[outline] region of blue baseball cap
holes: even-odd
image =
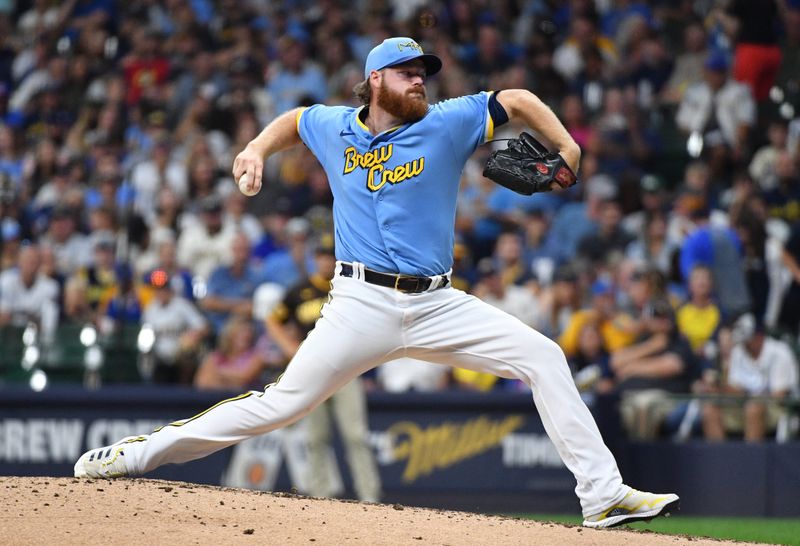
[[[385,68],[405,63],[414,59],[421,59],[425,66],[428,77],[440,71],[443,62],[436,56],[431,54],[425,54],[422,49],[416,41],[407,37],[393,37],[385,40],[380,44],[372,49],[368,55],[365,65],[364,75],[366,80],[374,69],[378,71]]]
[[[722,72],[727,71],[729,67],[729,61],[727,56],[724,52],[718,51],[714,51],[706,57],[704,64],[704,68],[711,71]]]
[[[607,280],[602,278],[597,280],[591,285],[590,290],[591,295],[594,296],[610,295],[614,293],[614,288],[612,284]]]

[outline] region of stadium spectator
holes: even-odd
[[[747,158],[750,132],[756,121],[756,111],[755,102],[749,88],[745,85],[737,82],[729,77],[729,63],[724,53],[716,52],[709,55],[704,64],[704,81],[688,88],[684,94],[676,114],[676,125],[687,134],[695,134],[702,138],[700,147],[703,151],[708,150],[707,157],[713,172],[719,175],[725,171],[730,161],[741,162]],[[700,150],[693,150],[698,156]]]
[[[743,404],[725,405],[709,402],[703,407],[703,428],[706,439],[714,441],[724,440],[728,432],[743,433],[747,442],[761,442],[768,432],[774,430],[780,417],[786,410],[780,403],[786,396],[797,391],[798,383],[798,364],[790,346],[784,342],[766,335],[763,324],[750,314],[745,314],[734,323],[731,334],[732,348],[722,361],[724,379],[719,389],[720,393],[742,395],[749,398]]]
[[[585,262],[588,267],[595,268],[599,266],[611,256],[615,254],[620,256],[624,254],[626,248],[632,238],[621,228],[622,212],[620,204],[614,200],[607,200],[602,203],[599,214],[597,231],[587,235],[579,241],[577,249],[577,257]]]
[[[595,122],[595,129],[588,150],[595,155],[603,173],[616,177],[620,177],[629,172],[638,173],[642,167],[650,162],[659,144],[658,136],[649,128],[636,104],[635,88],[627,87],[611,87],[604,93],[602,109]]]
[[[167,107],[167,111],[171,124],[177,123],[185,105],[190,103],[197,94],[204,93],[212,93],[216,96],[224,94],[228,87],[227,74],[217,68],[214,52],[202,48],[191,52],[191,57],[188,64],[171,87],[170,97]]]
[[[668,299],[666,277],[657,268],[650,268],[635,262],[622,262],[618,268],[616,281],[618,286],[622,291],[619,307],[623,309],[632,317],[642,317],[648,304],[655,299]],[[635,334],[640,333],[641,323],[634,321],[626,325],[626,330]]]
[[[617,309],[615,301],[616,293],[615,288],[611,282],[602,278],[592,283],[590,290],[591,302],[590,306],[572,313],[569,321],[557,340],[559,344],[569,358],[577,353],[579,335],[585,324],[590,323],[596,324],[602,334],[604,346],[612,353],[632,343],[636,337],[630,332],[629,318]]]
[[[268,255],[263,261],[261,266],[264,282],[275,282],[287,288],[293,286],[304,276],[314,271],[313,249],[309,246],[310,224],[304,217],[294,217],[284,224],[281,236],[281,247]]]
[[[535,282],[535,278],[530,268],[530,263],[524,260],[524,250],[522,236],[518,231],[508,231],[501,234],[497,238],[493,255],[494,266],[502,283],[506,286],[512,285],[530,285]]]
[[[630,260],[657,269],[665,275],[670,274],[674,257],[679,249],[667,237],[667,219],[663,212],[655,211],[648,214],[637,238],[629,243],[625,249],[625,257]]]
[[[713,273],[709,267],[702,265],[697,265],[691,270],[688,285],[689,299],[678,308],[676,316],[678,330],[689,342],[692,349],[699,358],[705,357],[708,343],[714,340],[722,323],[722,312],[714,300]]]
[[[762,191],[770,191],[778,186],[777,163],[779,155],[782,151],[787,151],[788,133],[788,125],[785,120],[775,119],[770,121],[767,130],[768,143],[757,150],[750,161],[748,168],[749,174]]]
[[[21,224],[11,216],[3,219],[0,225],[0,234],[2,238],[0,249],[0,272],[13,267],[17,264],[18,256],[21,246]]]
[[[577,350],[569,362],[575,381],[576,385],[581,392],[592,391],[603,394],[610,393],[613,389],[613,375],[610,368],[610,357],[603,344],[603,339],[597,325],[593,323],[586,323],[579,332]]]
[[[152,263],[145,271],[144,278],[148,278],[151,273],[156,270],[162,270],[168,273],[170,286],[175,293],[194,303],[195,297],[193,280],[191,272],[185,268],[180,267],[177,262],[176,251],[176,246],[173,238],[170,236],[157,241],[153,243],[157,251],[156,259]],[[142,287],[141,292],[141,296],[145,305],[152,300],[154,292],[152,287],[145,283]]]
[[[564,79],[553,67],[554,46],[551,39],[542,32],[535,32],[528,43],[526,56],[521,60],[526,70],[529,83],[526,88],[537,90],[537,95],[548,104],[555,104],[567,94],[568,86]],[[462,96],[465,92],[458,92],[450,96]],[[562,122],[565,120],[562,109]],[[446,60],[446,67],[451,65]],[[582,142],[575,140],[582,146]],[[581,93],[576,93],[579,97]]]
[[[592,139],[594,128],[588,121],[586,117],[583,103],[579,95],[569,94],[562,99],[560,105],[561,117],[565,127],[578,145],[585,149]]]
[[[304,43],[289,35],[279,38],[278,45],[279,62],[270,68],[268,79],[267,90],[275,101],[275,115],[280,114],[298,106],[305,97],[311,97],[312,103],[323,103],[327,98],[327,87],[323,71],[314,63],[307,59]]]
[[[524,241],[522,262],[530,269],[532,275],[540,285],[549,285],[552,281],[555,270],[559,263],[559,253],[547,236],[551,219],[546,212],[540,209],[530,209],[521,220],[523,231],[523,237]]]
[[[719,304],[725,318],[736,316],[747,310],[752,302],[744,273],[742,254],[742,243],[735,231],[729,228],[716,228],[709,223],[709,210],[704,207],[695,211],[692,218],[695,224],[693,231],[687,236],[681,247],[680,256],[680,269],[684,282],[688,282],[691,271],[698,265],[705,265],[711,269]]]
[[[584,183],[585,187],[578,190],[584,194],[585,198],[581,199],[577,196],[559,208],[555,214],[548,234],[548,238],[556,248],[560,250],[561,261],[568,262],[576,255],[578,244],[584,237],[596,232],[600,215],[604,202],[615,198],[617,194],[617,187],[609,176],[601,175],[594,176],[585,170],[585,179]]]
[[[233,316],[252,317],[253,296],[257,287],[261,282],[261,274],[250,262],[250,254],[251,246],[245,234],[237,233],[231,241],[231,249],[232,257],[229,264],[221,265],[214,269],[207,283],[207,295],[201,299],[199,305],[208,317],[216,334],[220,334],[221,330],[228,319]]]
[[[594,50],[600,53],[603,65],[613,68],[617,59],[616,52],[613,42],[599,32],[591,18],[580,15],[572,19],[570,23],[570,32],[562,44],[557,47],[553,56],[553,66],[565,79],[571,82],[575,80],[585,65],[584,60],[587,52]]]
[[[132,170],[130,177],[130,182],[135,192],[134,210],[145,218],[148,224],[155,222],[157,196],[160,189],[166,187],[170,188],[179,199],[185,198],[188,192],[188,187],[186,167],[173,157],[171,143],[167,140],[160,140],[154,144],[150,158],[135,165]]]
[[[154,29],[146,27],[138,27],[133,30],[131,38],[131,51],[128,56],[122,59],[121,63],[128,91],[126,101],[129,106],[137,105],[142,99],[161,99],[163,95],[160,87],[166,83],[170,73],[170,63],[167,57],[161,53],[162,40],[158,32]]]
[[[730,220],[742,244],[743,252],[743,269],[748,291],[751,297],[750,311],[760,320],[764,320],[767,309],[770,291],[769,258],[767,247],[768,234],[766,227],[767,214],[765,205],[760,195],[753,195],[744,203],[733,202],[730,208]],[[753,186],[749,180],[741,183],[748,186]]]
[[[105,334],[110,334],[120,330],[126,326],[140,325],[143,306],[143,300],[134,278],[131,268],[126,264],[122,263],[115,267],[116,284],[114,289],[101,312],[103,313],[99,320],[100,329]]]
[[[617,83],[609,68],[604,62],[603,53],[596,47],[590,47],[583,55],[583,68],[570,83],[569,88],[570,92],[581,97],[588,113],[594,116],[600,112],[606,100],[606,92]]]
[[[92,255],[92,263],[76,272],[73,276],[75,280],[85,286],[87,303],[94,313],[99,313],[106,306],[114,291],[118,281],[115,274],[115,260],[116,240],[112,232],[106,231],[99,231],[92,234],[90,238],[93,250]]]
[[[782,13],[784,20],[783,31],[783,35],[779,37],[782,53],[782,62],[776,80],[777,86],[781,89],[800,89],[796,87],[800,81],[800,36],[800,6],[795,2],[786,2],[784,5],[786,9]],[[795,101],[797,96],[795,93]]]
[[[627,88],[633,90],[636,105],[648,110],[658,103],[658,97],[665,85],[672,72],[673,60],[663,41],[662,37],[653,31],[648,21],[643,17],[637,16],[629,18],[626,31],[626,35],[617,47],[620,54],[620,65],[618,70],[621,78]]]
[[[22,327],[29,322],[35,322],[47,336],[55,332],[59,313],[59,288],[57,283],[41,274],[40,270],[41,260],[39,248],[34,245],[27,245],[20,250],[16,268],[3,271],[0,275],[0,327],[7,325]]]
[[[798,156],[793,158],[788,151],[780,151],[776,157],[775,168],[777,183],[775,187],[762,193],[771,218],[777,218],[789,223],[793,223],[800,220],[800,168],[797,161]]]
[[[212,389],[231,390],[249,389],[265,383],[260,380],[265,367],[271,364],[277,366],[283,362],[282,355],[265,335],[258,336],[250,318],[240,315],[233,315],[226,322],[220,333],[215,350],[206,355],[194,378],[194,386],[203,390]]]
[[[262,229],[261,225],[255,216],[246,211],[247,201],[247,197],[240,192],[236,191],[231,191],[229,195],[225,198],[223,217],[223,231],[231,231],[243,233],[247,238],[251,245],[254,245],[260,241],[262,237]]]
[[[788,332],[793,336],[800,336],[800,220],[792,225],[791,233],[782,250],[781,257],[783,264],[790,274],[791,281],[784,295],[778,319],[778,326]]]
[[[17,29],[25,34],[34,35],[44,32],[56,26],[61,20],[59,8],[47,0],[35,0],[28,10],[22,13],[17,22]]]
[[[475,90],[491,88],[488,84],[493,77],[511,67],[515,60],[515,55],[508,44],[504,43],[503,36],[496,25],[489,23],[485,23],[478,26],[474,48],[469,48],[461,61],[462,66],[470,75],[470,79],[474,82]]]
[[[77,230],[76,221],[77,211],[67,206],[59,204],[51,211],[48,229],[39,240],[51,247],[55,253],[57,268],[60,273],[67,275],[72,274],[82,267],[90,265],[92,254],[91,247],[91,241]]]
[[[624,425],[632,438],[643,440],[658,437],[660,423],[677,407],[677,403],[669,397],[669,393],[688,393],[697,372],[690,346],[676,329],[674,312],[670,303],[664,299],[653,299],[648,305],[640,320],[644,327],[644,331],[635,344],[612,351],[610,364],[617,392],[622,396],[620,407]]]
[[[669,105],[675,105],[681,102],[684,94],[689,87],[702,82],[704,62],[708,55],[707,48],[707,36],[703,26],[700,22],[694,21],[686,25],[683,31],[683,48],[681,53],[676,56],[671,74],[662,91],[662,101]]]
[[[753,95],[757,101],[762,102],[768,98],[770,89],[774,83],[781,63],[781,50],[777,43],[781,28],[781,7],[778,0],[766,0],[757,4],[743,0],[732,0],[725,11],[719,8],[712,10],[712,14],[723,27],[727,35],[735,42],[733,75],[735,79],[750,86]]]
[[[232,244],[236,232],[224,230],[222,220],[222,200],[215,195],[208,195],[199,202],[199,215],[202,220],[184,228],[179,236],[177,250],[178,264],[206,280],[217,266],[230,260]]]
[[[555,270],[550,287],[545,289],[540,297],[541,310],[536,325],[538,331],[552,339],[558,338],[570,322],[573,314],[581,308],[581,293],[578,276],[573,267],[566,265],[562,265]]]
[[[157,383],[168,383],[191,384],[197,365],[197,361],[202,348],[201,344],[208,334],[208,323],[191,302],[174,293],[170,287],[169,275],[164,270],[155,270],[149,275],[148,282],[155,290],[155,297],[145,308],[141,316],[142,324],[152,328],[155,338],[152,350],[155,360],[151,380]]]

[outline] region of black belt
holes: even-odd
[[[364,268],[364,280],[368,283],[390,288],[406,293],[421,293],[427,291],[435,279],[440,278],[440,282],[437,288],[446,287],[449,283],[448,275],[441,275],[433,277],[421,277],[384,273]],[[341,263],[340,275],[346,277],[353,277],[354,270],[352,264],[348,263]]]

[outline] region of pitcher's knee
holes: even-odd
[[[549,373],[556,371],[571,376],[568,363],[564,353],[560,346],[555,342],[544,336],[540,336],[526,347],[526,366],[530,368],[535,376],[545,370]]]

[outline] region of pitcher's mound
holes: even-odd
[[[653,545],[685,543],[687,538],[620,530],[601,531],[500,517],[390,505],[380,505],[312,498],[276,493],[268,493],[145,479],[96,480],[37,477],[0,477],[0,534],[3,544],[214,544],[347,545],[505,545],[534,544]],[[692,545],[711,544],[720,545],[719,541],[694,539]]]

